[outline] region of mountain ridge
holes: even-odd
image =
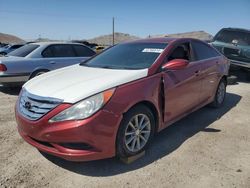
[[[0,32],[0,43],[23,43],[26,41],[14,35],[3,33]]]

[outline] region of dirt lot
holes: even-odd
[[[159,133],[143,158],[129,165],[124,164],[115,159],[109,159],[91,162],[79,163],[67,162],[54,157],[43,155],[21,139],[17,132],[14,117],[14,105],[17,98],[17,90],[11,90],[0,87],[0,180],[0,187],[41,187],[45,186],[52,187],[162,187],[188,187],[192,188],[197,187],[224,187],[229,188],[231,187],[250,188],[250,83],[241,80],[238,84],[228,86],[228,91],[224,107],[220,109],[213,109],[206,107],[192,114]]]

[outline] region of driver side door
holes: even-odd
[[[190,42],[185,42],[177,45],[175,47],[172,51],[167,58],[167,63],[174,59],[185,59],[189,61],[189,62],[184,68],[176,70],[163,70],[162,75],[163,73],[164,93],[165,100],[164,109],[164,118],[165,126],[177,120],[191,111],[200,104],[200,98],[201,84],[202,82],[199,74],[201,69],[200,63],[193,60],[193,54]],[[179,50],[182,48],[184,50]]]

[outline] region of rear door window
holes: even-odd
[[[59,44],[57,45],[52,45],[48,47],[43,51],[42,56],[45,57],[76,57],[76,55],[73,49],[72,45],[63,44]]]
[[[45,57],[49,58],[50,57],[54,57],[53,48],[53,46],[51,46],[47,47],[42,53],[42,56]]]
[[[207,59],[215,57],[220,56],[220,55],[216,50],[211,47],[208,46],[208,45],[201,43],[203,42],[193,41],[192,44],[195,54],[196,58],[196,60],[200,60]]]
[[[92,50],[84,46],[80,45],[73,45],[73,47],[75,51],[77,56],[80,57],[89,57],[95,55],[95,52]]]

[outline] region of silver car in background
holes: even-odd
[[[24,46],[10,53],[6,56],[0,58],[0,84],[7,86],[14,86],[21,85],[25,82],[34,77],[49,71],[79,63],[89,58],[96,54],[93,50],[86,46],[78,43],[38,42],[40,43],[31,43]]]

